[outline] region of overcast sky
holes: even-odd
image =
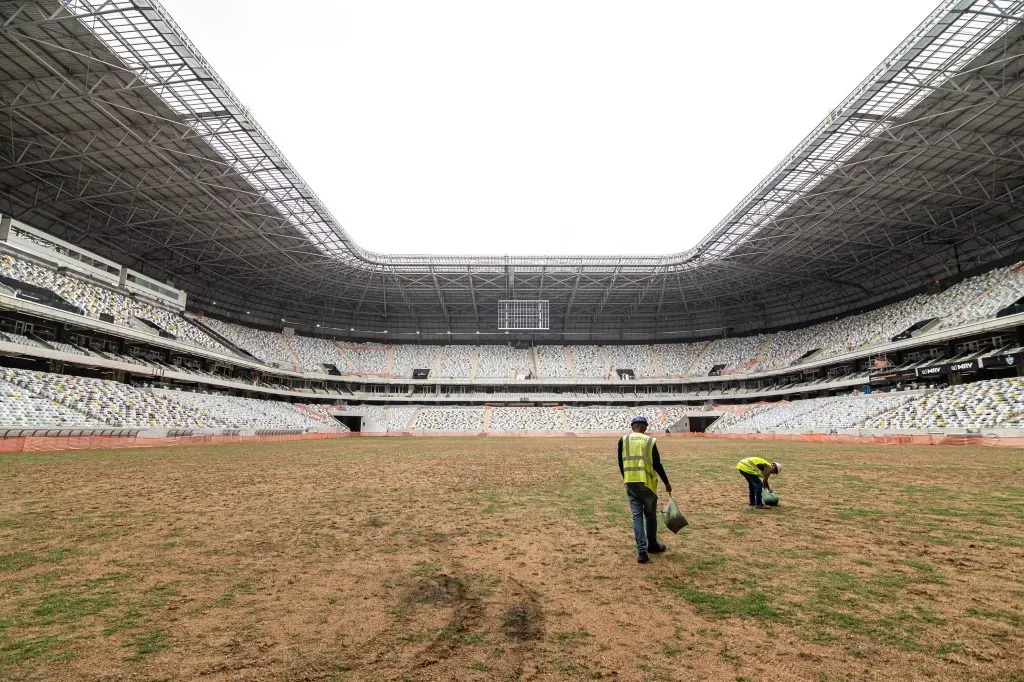
[[[693,245],[711,229],[935,7],[936,0],[737,2],[465,1],[219,0],[163,0],[166,8],[351,235],[364,248],[387,253],[532,254],[640,254],[676,252]]]

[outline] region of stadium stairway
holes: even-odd
[[[280,338],[281,344],[284,349],[292,360],[294,370],[300,372],[304,371],[303,370],[301,361],[285,335],[281,333]]]
[[[394,360],[394,345],[389,343],[386,347],[385,364],[385,376],[392,377],[394,376],[393,372]]]
[[[964,305],[951,313],[942,319],[943,323],[948,318],[952,318],[960,314],[965,310],[978,306],[980,301],[991,295],[993,291],[998,285],[994,286],[991,286],[980,293]],[[1019,265],[1011,270],[1019,276],[1021,275],[1023,266]]]
[[[540,364],[536,346],[531,346],[529,356],[530,356],[532,376],[536,378],[540,376]]]
[[[236,354],[244,358],[255,362],[262,363],[263,361],[251,353],[235,344],[215,330],[210,326],[206,325],[201,319],[187,312],[184,316],[186,321],[227,349]]]
[[[490,424],[492,416],[492,407],[489,405],[485,405],[483,412],[482,421],[482,431],[486,432],[490,430]]]
[[[470,355],[470,376],[469,378],[473,379],[477,378],[477,374],[479,365],[479,347],[474,347],[473,351]]]
[[[443,360],[444,349],[444,345],[439,345],[437,348],[436,354],[429,367],[431,378],[437,377],[439,373],[441,364]]]
[[[571,377],[578,377],[578,374],[576,370],[572,354],[569,346],[564,346],[562,347],[565,359],[566,366],[568,369],[568,375]]]
[[[692,376],[696,368],[699,364],[713,342],[708,340],[696,355],[692,364],[687,369],[683,376]]]
[[[146,333],[151,334],[155,331],[161,330],[165,332],[167,331],[155,323],[147,320],[145,321],[133,315],[128,315],[127,320],[130,328]]]
[[[653,376],[663,376],[662,371],[661,373],[660,363],[656,352],[654,346],[647,346],[651,356],[651,364],[653,373]]]
[[[571,432],[572,430],[570,427],[568,420],[565,414],[565,409],[563,405],[559,405],[555,407],[555,411],[562,425],[563,430],[566,432]]]
[[[27,337],[33,342],[42,348],[50,350],[59,350],[51,343],[35,334],[28,334]]]
[[[409,418],[405,424],[403,428],[404,431],[411,431],[422,408],[417,406],[412,411]]]
[[[331,342],[335,350],[336,355],[344,364],[347,370],[352,373],[358,373],[359,369],[359,363],[356,355],[353,354],[354,345],[344,345],[336,340],[332,339]]]
[[[766,358],[766,354],[772,341],[773,337],[772,335],[766,335],[759,347],[755,356],[751,361],[750,366],[760,367]]]

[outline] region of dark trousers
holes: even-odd
[[[642,483],[626,483],[625,486],[631,510],[635,538],[638,554],[646,553],[650,547],[656,548],[658,544],[656,535],[657,531],[657,495]]]
[[[743,471],[739,471],[747,481],[749,490],[749,504],[752,506],[757,506],[762,504],[762,493],[763,483],[759,476]]]

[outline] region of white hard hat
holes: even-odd
[[[781,466],[779,462],[772,462],[776,474],[779,474],[781,470]]]

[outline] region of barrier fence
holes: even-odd
[[[261,435],[186,435],[151,438],[137,435],[114,436],[108,435],[38,436],[15,436],[0,439],[0,453],[23,453],[70,450],[145,448],[168,446],[190,446],[306,440],[318,440],[345,437],[352,435],[347,433],[317,433]]]
[[[763,440],[830,443],[868,444],[877,445],[924,445],[1024,447],[1024,436],[1011,436],[991,434],[952,434],[934,433],[867,435],[843,434],[819,434],[711,433],[672,433],[669,437],[720,439],[731,440]]]
[[[623,432],[443,432],[430,432],[390,432],[229,435],[172,435],[165,437],[147,437],[133,433],[124,435],[88,434],[58,436],[42,435],[13,435],[0,438],[0,453],[23,453],[70,450],[146,448],[172,446],[191,446],[348,438],[353,437],[409,437],[566,438],[617,438]],[[658,438],[691,438],[729,440],[760,440],[829,443],[867,444],[880,446],[899,445],[986,446],[995,447],[1024,447],[1024,436],[1010,436],[990,434],[944,434],[938,433],[871,435],[837,434],[765,434],[653,433]]]
[[[690,438],[736,440],[770,440],[827,443],[840,443],[886,445],[954,445],[963,446],[972,445],[1014,447],[1024,447],[1024,436],[1013,436],[990,434],[947,434],[935,433],[868,435],[844,434],[770,434],[758,433],[734,434],[681,432],[668,434],[657,432],[650,433],[658,438]],[[573,438],[618,438],[625,431],[603,432],[426,432],[393,431],[389,432],[366,432],[350,434],[356,437],[446,437]]]

